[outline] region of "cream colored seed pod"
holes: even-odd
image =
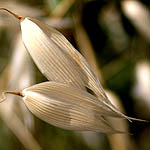
[[[47,78],[48,80],[57,81],[63,83],[71,84],[73,86],[86,90],[87,87],[93,91],[97,96],[108,108],[112,110],[112,112],[116,112],[119,115],[130,120],[129,117],[128,117],[123,114],[118,110],[115,107],[110,101],[107,97],[98,79],[84,58],[69,42],[62,34],[49,26],[44,24],[37,20],[32,18],[26,17],[21,23],[22,37],[25,45],[31,56],[41,71]]]
[[[95,93],[98,98],[112,113],[116,113],[116,117],[117,116],[123,117],[129,120],[134,119],[127,116],[120,112],[110,101],[106,95],[98,79],[84,58],[69,42],[61,33],[37,20],[32,18],[19,16],[8,10],[4,8],[0,8],[2,10],[6,10],[20,20],[22,34],[22,38],[26,48],[30,54],[32,58],[41,72],[46,76],[48,80],[56,81],[62,83],[68,84],[78,88],[86,91],[86,87],[90,89]]]
[[[99,81],[88,64],[84,58],[68,41],[61,33],[37,20],[32,18],[19,16],[8,10],[4,8],[0,8],[7,11],[12,14],[17,18],[20,20],[22,35],[23,41],[27,49],[35,63],[42,73],[46,76],[48,80],[51,80],[60,82],[70,84],[81,89],[86,90],[86,87],[90,88],[99,98],[102,101],[111,109],[115,112],[120,113],[120,115],[125,117],[122,113],[117,110],[111,103],[107,97]]]
[[[115,112],[113,115],[112,112],[102,103],[96,98],[92,95],[88,93],[87,92],[74,87],[70,85],[59,83],[58,82],[48,81],[49,82],[44,82],[30,87],[25,89],[21,92],[9,91],[5,93],[8,93],[13,94],[21,96],[25,104],[30,111],[36,116],[42,120],[50,124],[64,129],[71,130],[93,131],[97,132],[108,133],[123,133],[123,132],[113,129],[109,123],[102,117],[118,117]]]

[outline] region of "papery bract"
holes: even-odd
[[[49,82],[45,82],[38,84],[37,84],[25,89],[21,92],[9,91],[6,93],[14,94],[18,95],[22,97],[24,102],[27,107],[34,115],[48,123],[61,128],[69,130],[74,130],[91,131],[107,133],[124,133],[120,131],[118,131],[112,127],[108,121],[103,118],[106,117],[118,117],[116,113],[113,114],[107,107],[96,98],[92,95],[83,90],[74,87],[70,85],[56,82],[52,81],[47,81]]]
[[[0,8],[7,11],[13,15],[20,20],[22,35],[23,41],[28,51],[36,64],[40,70],[47,78],[49,80],[58,81],[56,82],[67,84],[80,89],[86,91],[86,87],[90,89],[95,93],[98,98],[112,113],[116,113],[116,117],[117,116],[123,117],[129,120],[138,120],[142,121],[142,120],[129,117],[120,112],[110,101],[106,95],[98,79],[87,62],[84,58],[69,42],[61,33],[37,20],[32,18],[19,16],[8,10],[4,8]]]

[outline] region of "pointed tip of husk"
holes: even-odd
[[[127,117],[131,120],[134,121],[147,122],[147,123],[150,122],[149,120],[140,119],[131,117]]]
[[[6,8],[0,8],[0,10],[5,10],[6,11],[18,19],[20,22],[24,20],[25,18],[26,17],[20,16],[18,15]]]

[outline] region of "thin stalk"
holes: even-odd
[[[5,8],[0,8],[0,10],[4,10],[11,14],[12,15],[20,21],[23,21],[25,18],[26,17],[20,16],[9,10]]]

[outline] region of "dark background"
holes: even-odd
[[[141,71],[145,66],[150,75],[150,35],[149,37],[143,32],[142,27],[137,27],[138,21],[148,25],[148,29],[150,26],[147,22],[150,18],[144,19],[145,15],[143,12],[143,18],[139,17],[137,22],[128,16],[122,7],[124,1],[112,0],[76,0],[68,1],[68,3],[72,3],[62,14],[55,11],[58,5],[63,5],[64,4],[62,0],[17,0],[15,1],[8,1],[8,8],[10,7],[12,11],[21,13],[21,15],[30,15],[44,22],[52,22],[53,26],[62,32],[79,51],[82,40],[77,40],[75,35],[78,35],[78,26],[76,23],[77,21],[86,33],[89,39],[89,43],[92,47],[94,53],[95,53],[101,75],[101,81],[104,87],[115,93],[119,98],[119,102],[122,103],[124,109],[127,115],[138,118],[150,119],[150,98],[145,94],[138,96],[142,91],[150,91],[149,87],[150,83],[150,76],[146,82],[139,84],[140,92],[135,91],[138,82],[136,69],[138,65],[141,65],[140,71],[144,79],[149,75]],[[106,135],[100,133],[96,135],[97,144],[89,144],[89,142],[82,133],[63,130],[52,126],[34,117],[35,123],[34,128],[31,132],[38,143],[45,150],[94,150],[101,149],[106,150],[113,149],[120,150],[124,147],[113,148],[112,144],[110,144],[110,138]],[[7,65],[9,65],[12,54],[13,56],[14,39],[16,38],[16,34],[20,32],[19,27],[16,20],[3,12],[0,24],[1,24],[0,33],[0,72],[3,73]],[[128,132],[133,133],[130,137],[133,145],[129,149],[146,150],[150,150],[150,123],[134,122],[132,123],[128,123],[129,128]],[[7,126],[3,120],[0,120],[0,149],[7,150],[23,150],[24,148],[20,141]],[[34,65],[34,77],[36,83],[41,82],[46,80]],[[142,8],[146,9],[150,17],[150,0],[142,0],[138,3],[143,6]],[[59,24],[55,23],[54,18],[63,22]],[[38,14],[31,10],[33,9],[37,9]],[[5,4],[2,0],[0,2],[1,6]],[[15,21],[11,23],[5,23],[10,20]],[[146,32],[150,34],[150,28]],[[88,48],[84,51],[88,54]],[[85,47],[88,43],[84,43]],[[27,10],[29,6],[30,11]],[[88,135],[90,138],[91,134]]]

